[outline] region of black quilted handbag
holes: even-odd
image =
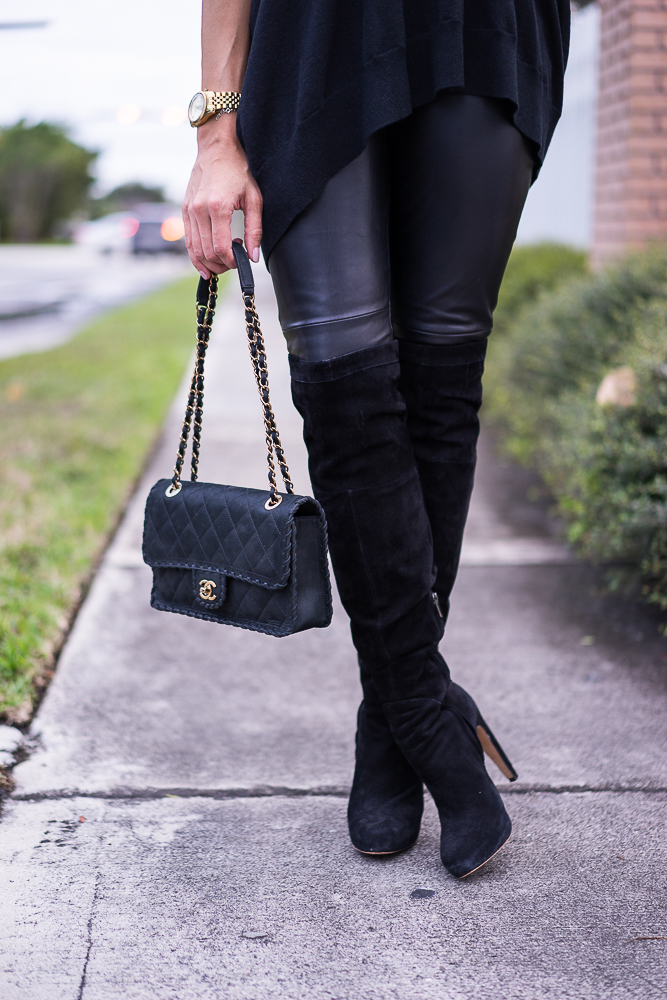
[[[216,303],[217,277],[200,281],[197,294],[197,355],[173,477],[158,481],[151,490],[146,503],[142,558],[153,569],[152,608],[280,636],[330,624],[332,613],[331,591],[328,568],[326,523],[322,509],[315,499],[294,494],[270,402],[265,350],[254,300],[254,280],[248,258],[241,244],[233,244],[245,307],[245,319],[252,363],[262,401],[268,454],[269,491],[197,482],[203,402],[204,362]],[[191,482],[181,480],[181,472],[191,426],[192,430]],[[273,452],[279,465],[287,493],[277,491]]]

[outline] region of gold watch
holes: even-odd
[[[216,92],[205,90],[196,93],[191,100],[188,109],[188,117],[192,127],[198,127],[205,123],[209,118],[218,113],[224,113],[229,114],[238,110],[241,94],[237,92]]]

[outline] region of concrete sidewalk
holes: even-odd
[[[596,573],[575,563],[554,537],[539,505],[527,502],[525,474],[505,469],[484,445],[463,562],[443,649],[455,676],[473,693],[521,775],[513,787],[495,774],[516,827],[511,842],[482,872],[458,883],[439,864],[437,815],[429,799],[419,844],[402,856],[370,861],[350,847],[345,818],[359,689],[346,619],[338,604],[332,627],[280,640],[150,610],[150,573],[140,559],[142,509],[149,484],[170,472],[183,410],[177,401],[165,437],[85,602],[33,729],[36,751],[13,771],[18,788],[3,813],[0,996],[5,1000],[265,1000],[272,998],[351,1000],[469,1000],[655,1000],[667,996],[667,765],[665,723],[667,648],[651,612],[598,594]],[[207,371],[201,478],[264,487],[266,481],[260,412],[245,343],[240,300],[235,283],[219,311]],[[309,490],[299,423],[289,401],[286,359],[265,274],[259,267],[259,310],[267,338],[275,414],[298,492]]]

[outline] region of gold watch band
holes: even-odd
[[[239,109],[241,94],[240,92],[215,92],[205,91],[208,99],[207,104],[207,110],[210,109],[216,112],[221,111],[225,113],[231,113]]]

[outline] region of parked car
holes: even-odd
[[[129,252],[136,254],[152,254],[164,252],[185,253],[184,230],[180,207],[167,203],[142,203],[126,211],[112,213],[97,220],[79,224],[74,232],[75,243],[96,248],[102,253]]]
[[[82,222],[76,225],[73,233],[74,241],[79,245],[90,247],[98,250],[102,253],[123,252],[129,252],[132,248],[132,239],[138,227],[138,221],[128,211],[119,211],[93,221]]]
[[[186,253],[184,230],[180,207],[167,203],[146,203],[132,207],[132,214],[138,223],[132,238],[132,249],[135,254],[151,254],[165,252]]]

